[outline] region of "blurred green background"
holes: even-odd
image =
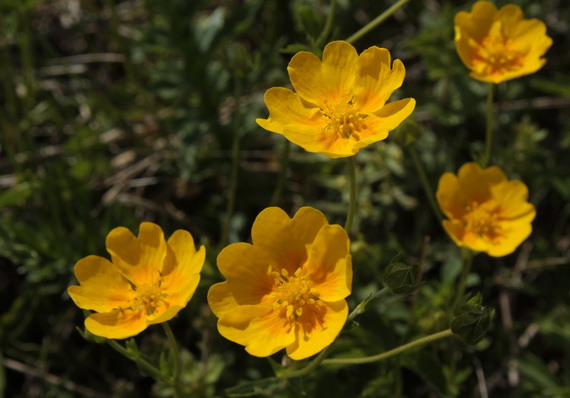
[[[331,34],[318,44],[330,7],[329,0],[224,0],[0,0],[0,304],[0,397],[168,397],[171,391],[155,383],[107,345],[85,340],[75,328],[82,328],[84,315],[67,296],[66,287],[74,283],[73,266],[78,259],[90,254],[106,255],[104,244],[107,233],[116,226],[125,226],[136,232],[142,220],[159,223],[167,235],[180,228],[189,230],[208,253],[200,285],[189,305],[171,324],[183,349],[184,379],[189,397],[226,396],[225,390],[245,381],[269,377],[283,354],[273,355],[274,363],[247,355],[242,347],[221,338],[205,299],[208,287],[222,279],[215,266],[226,210],[232,161],[230,148],[237,133],[241,146],[235,213],[229,228],[229,242],[248,241],[253,218],[272,202],[278,183],[285,140],[256,126],[255,117],[267,117],[262,95],[268,87],[289,85],[285,67],[294,52],[314,43],[320,48],[330,40],[345,39],[392,5],[392,1],[337,0]],[[496,92],[496,132],[492,163],[501,166],[510,178],[523,179],[538,210],[531,237],[512,255],[497,259],[478,254],[469,280],[469,291],[482,293],[484,304],[498,311],[487,337],[473,348],[452,339],[379,363],[354,367],[320,368],[310,377],[293,381],[267,395],[290,397],[570,397],[570,3],[564,0],[520,1],[526,17],[543,19],[554,42],[544,67],[538,73],[499,85]],[[486,84],[471,79],[454,50],[453,17],[458,11],[471,9],[473,1],[412,1],[355,44],[359,52],[373,45],[387,48],[407,66],[404,86],[391,98],[413,97],[418,101],[414,115],[385,141],[368,147],[357,155],[359,199],[352,246],[355,275],[350,308],[382,286],[382,271],[399,252],[411,261],[419,261],[423,242],[428,242],[421,288],[411,296],[379,302],[358,320],[361,326],[342,335],[331,356],[371,355],[449,326],[450,303],[461,267],[459,253],[430,211],[407,146],[411,136],[434,189],[442,172],[455,171],[483,149]],[[292,147],[279,205],[291,214],[300,206],[311,205],[324,212],[331,223],[343,224],[347,206],[346,163]],[[135,339],[143,351],[156,358],[167,343],[160,327],[151,327]]]

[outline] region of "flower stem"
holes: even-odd
[[[281,157],[280,172],[278,182],[270,201],[271,205],[277,206],[281,200],[282,195],[284,188],[289,163],[290,151],[291,144],[289,140],[285,140],[283,151]]]
[[[156,367],[141,357],[140,353],[134,353],[128,350],[116,341],[109,339],[105,341],[114,349],[119,353],[129,359],[135,362],[139,367],[139,368],[158,381],[164,382],[168,382],[168,380],[162,372]]]
[[[350,43],[353,43],[359,39],[364,36],[379,25],[394,13],[400,8],[411,0],[400,0],[395,4],[377,17],[348,38],[346,41]]]
[[[331,0],[331,2],[328,16],[323,29],[316,41],[318,48],[321,49],[324,43],[331,32],[335,13],[336,9],[336,0]]]
[[[356,202],[356,172],[355,168],[354,157],[352,156],[347,158],[348,162],[349,188],[350,189],[349,196],[349,207],[346,221],[344,229],[349,232],[352,226],[355,214]]]
[[[377,362],[399,354],[406,351],[428,343],[434,342],[453,335],[451,328],[443,331],[424,337],[383,353],[371,356],[359,358],[334,358],[323,361],[323,365],[341,365],[345,364],[350,365],[364,364],[368,363]]]
[[[180,379],[181,361],[178,348],[177,342],[172,330],[167,322],[163,322],[162,326],[167,337],[173,359],[172,385],[173,385],[175,398],[181,397],[180,384]]]
[[[471,270],[472,266],[473,254],[474,254],[471,250],[462,248],[461,250],[462,264],[462,271],[460,276],[459,285],[456,296],[454,302],[453,308],[455,308],[462,298],[465,292],[466,286],[467,277]]]
[[[486,168],[490,159],[491,155],[492,144],[493,138],[493,118],[494,114],[493,110],[494,92],[494,84],[490,82],[488,86],[487,103],[486,126],[486,133],[485,152],[481,161],[481,167]]]
[[[370,296],[359,303],[355,309],[351,311],[351,312],[348,316],[346,321],[345,326],[350,324],[357,316],[365,312],[368,305],[391,293],[390,289],[385,287]]]
[[[240,157],[240,132],[241,114],[240,110],[242,89],[242,79],[237,76],[236,80],[234,92],[235,103],[234,122],[232,146],[232,168],[231,172],[228,199],[226,210],[226,217],[222,229],[219,245],[220,250],[227,244],[229,235],[230,226],[233,216],[237,186],[238,173]]]
[[[427,178],[425,171],[417,153],[414,148],[413,143],[407,146],[417,172],[421,182],[426,196],[434,214],[439,221],[443,220],[443,215],[438,206],[435,200],[435,196],[433,191]]]

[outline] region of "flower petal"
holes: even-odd
[[[481,203],[487,200],[491,197],[491,187],[502,182],[508,180],[502,170],[496,166],[492,166],[483,170],[481,168],[476,162],[470,162],[465,164],[459,169],[458,176],[460,186],[463,193],[464,197],[471,201]]]
[[[308,248],[313,242],[319,231],[323,226],[328,224],[322,212],[310,207],[304,207],[298,210],[292,220],[281,208],[271,207],[263,210],[257,217],[252,228],[252,240],[254,246],[262,248],[266,255],[271,258],[270,262],[265,264],[266,270],[269,263],[278,273],[285,268],[291,275],[308,260]]]
[[[291,82],[297,93],[305,100],[323,108],[328,104],[335,104],[347,98],[351,99],[354,82],[356,66],[358,55],[354,47],[349,43],[342,41],[335,41],[328,44],[324,49],[322,62],[314,55],[308,52],[298,52],[291,60],[287,68]]]
[[[268,295],[272,292],[274,284],[274,278],[268,270],[273,260],[268,257],[264,251],[253,245],[246,243],[235,243],[223,249],[218,256],[217,262],[219,270],[225,277],[235,299],[240,305],[259,304],[265,301]]]
[[[205,249],[203,245],[196,251],[193,238],[189,232],[182,230],[176,230],[168,240],[167,245],[167,254],[162,274],[162,280],[161,287],[165,295],[168,295],[168,301],[170,305],[177,305],[184,308],[194,293],[200,279],[200,272],[203,266],[205,259]]]
[[[78,307],[99,312],[105,312],[119,308],[128,308],[135,294],[130,284],[121,274],[114,265],[104,258],[97,256],[88,256],[78,261],[75,267],[75,275],[81,286],[71,286],[67,289],[69,294]]]
[[[254,356],[261,357],[269,356],[293,343],[295,339],[295,330],[285,315],[284,311],[274,310],[269,306],[255,306],[247,305],[238,307],[238,308],[221,316],[218,322],[218,329],[221,335],[230,340],[245,346],[247,352]]]
[[[208,292],[207,300],[210,307],[215,316],[219,318],[224,314],[232,311],[237,308],[240,304],[238,303],[233,295],[227,282],[222,282],[212,285]]]
[[[503,222],[501,225],[505,234],[505,238],[498,244],[489,243],[487,250],[486,249],[487,254],[493,257],[501,257],[512,253],[532,232],[532,227],[530,222]]]
[[[325,225],[320,230],[312,245],[307,263],[307,274],[312,282],[312,286],[319,294],[321,300],[333,302],[341,300],[347,297],[351,292],[352,280],[352,268],[350,252],[350,243],[349,238],[345,230],[338,225]]]
[[[288,140],[300,146],[304,149],[309,152],[322,154],[332,158],[336,158],[352,156],[357,152],[352,149],[356,143],[356,139],[352,136],[348,137],[343,137],[338,135],[332,130],[316,126],[294,125],[290,125],[285,128],[283,133]]]
[[[147,328],[146,318],[142,311],[120,310],[113,310],[113,311],[102,313],[92,313],[85,321],[85,326],[89,332],[95,335],[111,339],[123,339],[134,336],[138,334]]]
[[[405,75],[405,70],[404,66],[400,60],[395,60],[392,69],[390,52],[386,49],[373,46],[364,51],[359,57],[357,66],[355,88],[353,101],[360,113],[365,114],[371,113],[379,110],[386,102],[395,90],[402,86]]]
[[[144,221],[140,226],[139,238],[135,238],[129,230],[123,227],[119,227],[112,230],[107,237],[106,244],[108,252],[112,255],[113,262],[125,277],[135,285],[141,285],[157,282],[163,267],[164,260],[166,255],[166,244],[162,230],[158,225]]]
[[[414,110],[416,102],[414,98],[408,98],[396,101],[387,104],[378,111],[373,114],[369,114],[365,120],[366,129],[358,132],[359,138],[355,144],[353,149],[356,153],[360,149],[370,144],[384,139],[388,136],[388,132],[398,127]]]
[[[263,129],[284,135],[284,130],[287,125],[292,125],[299,124],[303,125],[324,127],[325,122],[319,108],[314,105],[302,100],[300,96],[289,89],[278,87],[268,89],[264,96],[264,100],[267,107],[270,112],[270,116],[266,119],[257,118],[256,121]]]
[[[300,360],[316,354],[332,343],[336,338],[342,329],[346,321],[348,314],[348,306],[346,300],[342,300],[337,302],[329,303],[318,301],[315,305],[303,307],[303,313],[297,320],[297,326],[295,332],[295,339],[294,343],[287,347],[287,353],[293,360]]]

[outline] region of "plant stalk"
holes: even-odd
[[[451,328],[446,330],[442,331],[419,339],[383,353],[371,356],[359,358],[334,358],[323,361],[323,365],[355,365],[376,362],[380,361],[425,344],[437,341],[453,335]]]
[[[400,8],[411,0],[400,0],[395,4],[359,30],[348,38],[346,41],[350,43],[353,43],[358,40],[364,36],[379,25],[385,20],[393,14]]]
[[[352,226],[355,214],[356,206],[356,172],[355,167],[354,156],[347,157],[348,165],[349,195],[349,207],[346,221],[344,229],[349,233]]]

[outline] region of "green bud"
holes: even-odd
[[[459,304],[455,309],[455,317],[451,324],[451,329],[453,333],[461,337],[467,343],[473,345],[480,341],[483,338],[491,324],[495,311],[494,309],[487,308],[481,305],[482,301],[482,296],[479,294],[463,303]]]
[[[384,284],[396,294],[405,294],[410,293],[418,287],[418,274],[420,268],[418,264],[409,264],[399,260],[399,256],[396,256],[388,266],[385,271],[383,276]]]

